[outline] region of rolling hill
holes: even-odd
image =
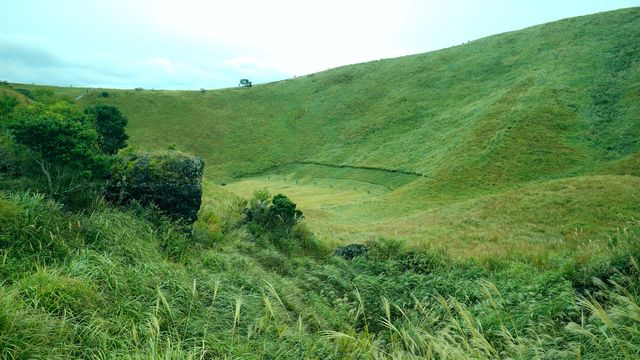
[[[180,91],[92,89],[77,100],[82,106],[104,103],[118,106],[130,119],[128,131],[134,145],[147,149],[174,145],[204,157],[209,187],[228,184],[223,188],[247,197],[258,187],[287,193],[301,206],[312,229],[327,243],[362,241],[381,236],[401,238],[416,245],[445,247],[457,255],[476,256],[557,250],[577,251],[587,246],[603,246],[620,229],[638,229],[637,215],[640,211],[640,41],[640,7],[558,21],[490,37],[434,52],[347,66],[288,80],[245,88],[204,91]],[[50,88],[71,98],[86,93],[87,89]],[[222,187],[208,192],[220,194]]]
[[[640,7],[561,21],[495,36],[436,52],[343,67],[290,80],[244,88],[203,91],[172,91],[71,88],[0,83],[0,359],[640,359],[640,93]],[[183,149],[204,157],[207,163],[199,218],[192,227],[163,216],[152,206],[116,204],[103,200],[104,177],[97,178],[67,162],[60,167],[72,178],[89,176],[91,181],[63,198],[55,191],[38,189],[43,178],[33,166],[34,153],[21,146],[12,125],[37,121],[23,109],[33,102],[44,108],[62,99],[83,107],[99,103],[116,104],[129,118],[130,144],[142,152],[169,147]],[[255,221],[246,222],[246,199],[265,186],[273,193],[286,193],[307,215],[302,224],[282,227],[273,220],[284,214],[257,202],[249,203]],[[56,125],[37,136],[36,145],[50,137],[79,143]],[[55,125],[61,115],[41,113],[44,122]],[[76,123],[87,137],[92,134],[91,125]],[[367,244],[338,249],[334,246],[354,242]],[[93,136],[84,149],[98,149]],[[284,200],[276,208],[294,209]],[[162,190],[175,188],[166,179]]]

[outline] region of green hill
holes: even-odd
[[[67,88],[0,83],[0,359],[619,359],[640,358],[640,94],[640,7],[567,20],[491,37],[432,53],[344,67],[292,80],[246,88],[200,92]],[[107,181],[100,176],[96,189],[86,188],[57,199],[55,191],[38,193],[32,153],[19,146],[11,122],[30,120],[21,111],[30,102],[54,103],[71,112],[78,110],[57,100],[77,101],[80,107],[101,103],[117,105],[130,118],[131,143],[143,151],[174,146],[207,158],[200,217],[190,229],[135,201],[127,205],[107,203],[99,190]],[[262,187],[289,195],[305,213],[306,220],[290,228],[266,231],[256,220],[248,223],[245,198]],[[366,241],[366,252],[334,252],[336,244]],[[71,177],[92,175],[67,163]],[[250,202],[251,209],[265,209],[265,203]]]
[[[630,195],[638,192],[640,138],[640,8],[632,8],[560,21],[494,36],[439,51],[342,67],[298,78],[246,88],[200,91],[107,90],[108,98],[93,90],[78,100],[84,106],[99,103],[115,104],[129,117],[131,141],[141,148],[162,148],[174,144],[207,159],[207,177],[211,184],[229,183],[232,191],[246,196],[259,187],[286,191],[302,206],[313,229],[327,241],[345,242],[383,235],[411,240],[416,243],[449,247],[456,252],[468,251],[468,237],[457,234],[467,220],[477,225],[471,238],[480,245],[496,237],[518,249],[527,244],[570,239],[571,228],[589,228],[590,240],[602,240],[640,211],[637,199]],[[533,214],[526,224],[510,210],[500,215],[502,220],[483,220],[476,217],[489,202],[502,209],[515,197],[534,203],[557,197],[566,203],[585,204],[569,215],[561,201]],[[445,225],[432,227],[433,217],[447,219]],[[595,208],[591,206],[598,199],[608,199]],[[73,96],[73,89],[64,88],[64,94]],[[476,206],[462,214],[458,210]],[[85,89],[75,89],[80,96]]]

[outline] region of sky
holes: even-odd
[[[210,89],[237,86],[240,78],[247,78],[256,83],[270,82],[321,71],[338,66],[426,52],[456,45],[490,35],[570,17],[640,5],[640,0],[390,0],[386,1],[368,0],[232,0],[228,1],[208,0],[82,0],[0,0],[0,80],[51,85],[115,88],[176,89]]]

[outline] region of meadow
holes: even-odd
[[[3,128],[13,115],[0,114],[0,359],[634,359],[640,356],[640,67],[640,7],[557,21],[432,52],[353,65],[254,87],[198,91],[143,89],[100,89],[14,84],[0,85],[0,104],[15,96],[16,107],[67,100],[79,109],[98,104],[115,105],[128,117],[129,151],[180,150],[205,158],[202,204],[197,221],[189,233],[151,207],[113,205],[98,196],[78,211],[33,186],[28,170],[12,174],[11,134]],[[247,210],[262,189],[287,195],[306,216],[283,235],[261,232],[246,222]],[[367,253],[350,258],[334,255],[338,245],[365,244]]]
[[[632,8],[590,16],[578,17],[493,36],[435,52],[347,66],[280,82],[212,91],[185,91],[49,88],[54,92],[77,100],[83,106],[104,103],[118,106],[130,119],[128,130],[134,145],[144,149],[178,148],[205,157],[207,184],[246,197],[260,188],[289,194],[306,211],[308,224],[320,238],[332,244],[360,242],[382,236],[398,238],[414,245],[444,248],[456,254],[481,257],[526,252],[536,253],[549,248],[576,250],[588,242],[600,246],[637,216],[640,134],[636,119],[640,109],[640,89],[638,8]]]

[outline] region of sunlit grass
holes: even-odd
[[[401,203],[390,193],[370,184],[341,180],[297,179],[289,175],[280,174],[242,180],[220,188],[248,199],[256,190],[267,189],[273,193],[285,193],[293,199],[307,216],[306,223],[325,242],[332,245],[368,241],[382,236],[403,240],[412,246],[444,248],[454,255],[482,258],[539,255],[545,257],[554,253],[586,253],[602,251],[613,238],[624,238],[630,232],[639,232],[640,228],[631,220],[640,210],[640,203],[636,189],[640,189],[640,179],[632,176],[592,176],[534,184],[515,190],[448,203],[437,201],[430,203],[429,199],[410,198]],[[377,189],[380,195],[371,195]]]

